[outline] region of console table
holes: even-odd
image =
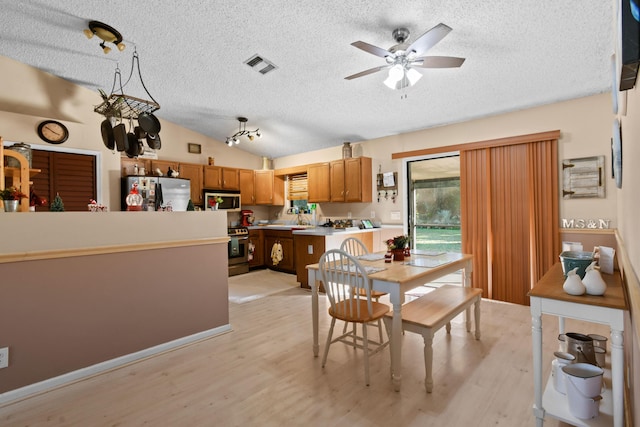
[[[587,426],[610,425],[612,417],[614,427],[622,427],[624,422],[623,399],[624,382],[623,347],[624,311],[629,309],[619,273],[616,271],[614,275],[602,274],[603,278],[607,284],[607,290],[603,296],[594,296],[588,295],[574,296],[564,293],[562,286],[565,280],[560,263],[556,263],[540,280],[529,293],[532,319],[533,361],[534,375],[534,391],[535,397],[533,412],[538,427],[542,427],[545,414],[574,425]],[[556,392],[550,380],[543,394],[542,381],[542,314],[559,316],[559,332],[564,333],[564,317],[609,325],[611,332],[610,348],[611,382],[611,393],[604,393],[600,406],[601,415],[591,420],[580,419],[573,417],[569,410],[566,397]],[[542,406],[544,401],[547,407]]]

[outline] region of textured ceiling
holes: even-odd
[[[419,0],[233,1],[104,0],[28,1],[0,0],[0,54],[33,66],[93,90],[110,91],[117,63],[125,78],[129,75],[134,45],[138,51],[143,82],[161,106],[157,116],[221,141],[238,130],[237,116],[249,117],[247,129],[260,128],[264,136],[251,142],[244,141],[236,148],[271,158],[365,140],[452,123],[609,91],[611,79],[610,57],[614,51],[614,0]],[[413,87],[395,92],[383,85],[385,71],[349,81],[343,77],[383,64],[384,60],[349,45],[357,39],[387,49],[395,44],[391,36],[392,29],[403,26],[411,30],[411,41],[442,21],[454,30],[426,54],[466,57],[462,68],[423,70],[424,77]],[[103,54],[96,38],[89,40],[81,33],[91,19],[106,23],[121,31],[127,48],[122,53],[115,49],[107,55]],[[264,76],[243,63],[256,53],[279,67]],[[145,98],[143,90],[133,88],[131,95]]]

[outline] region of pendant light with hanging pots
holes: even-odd
[[[152,96],[146,87],[142,78],[137,50],[134,49],[132,60],[131,73],[123,85],[120,69],[116,66],[111,94],[107,95],[104,91],[100,90],[99,91],[103,99],[102,103],[94,108],[94,112],[104,115],[107,119],[126,120],[138,120],[138,126],[148,134],[157,135],[160,131],[160,121],[152,114],[156,111],[160,109],[160,106]],[[140,83],[150,100],[135,97],[124,93],[124,89],[131,81],[133,74],[135,68]],[[124,151],[121,146],[117,147],[118,151]]]

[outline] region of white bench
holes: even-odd
[[[451,326],[450,321],[469,307],[474,303],[475,333],[475,339],[480,339],[480,304],[482,293],[481,289],[450,285],[444,285],[402,306],[402,326],[404,330],[421,334],[424,340],[425,380],[426,393],[431,393],[433,388],[432,371],[432,362],[433,352],[432,347],[433,337],[436,331],[446,324],[446,332],[450,333]],[[389,329],[393,314],[388,312],[385,316],[385,322]],[[469,333],[471,321],[467,318],[466,328]]]

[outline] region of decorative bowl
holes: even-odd
[[[564,275],[566,276],[568,272],[572,270],[577,267],[578,269],[577,273],[580,278],[584,279],[586,273],[586,269],[594,260],[594,253],[586,251],[563,251],[559,256],[562,263],[562,267]]]

